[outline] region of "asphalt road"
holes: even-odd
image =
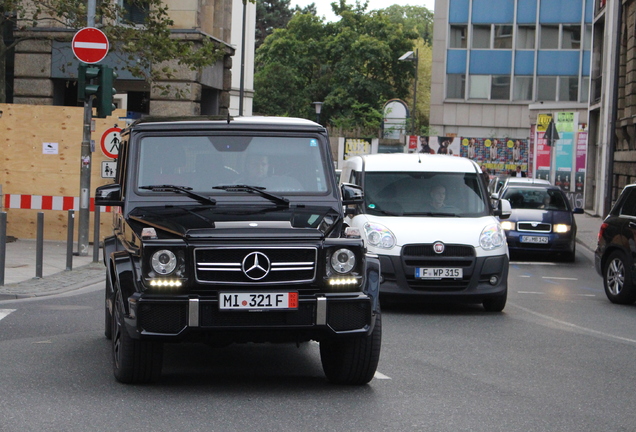
[[[331,386],[322,373],[317,344],[309,343],[300,346],[263,344],[236,345],[220,349],[197,345],[167,345],[163,378],[155,385],[129,386],[117,383],[112,376],[109,343],[103,336],[102,292],[99,285],[58,296],[0,302],[0,381],[1,385],[0,432],[56,430],[73,431],[132,430],[173,431],[314,431],[632,431],[636,425],[633,359],[636,355],[636,306],[614,306],[604,296],[601,278],[594,272],[591,253],[581,247],[575,264],[516,261],[511,264],[509,301],[503,313],[487,313],[479,306],[445,306],[408,303],[384,308],[382,354],[376,377],[367,387]]]

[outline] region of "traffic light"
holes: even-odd
[[[97,118],[104,118],[111,115],[116,106],[113,103],[113,97],[116,93],[114,82],[117,76],[111,67],[100,65],[89,65],[81,63],[78,69],[78,101],[85,102],[90,96],[95,95],[95,99],[93,104],[97,110]]]
[[[116,107],[113,102],[113,97],[116,93],[116,89],[114,87],[114,81],[117,76],[111,67],[105,66],[101,66],[101,72],[98,78],[99,86],[96,99],[97,117],[100,118],[104,118],[111,115],[113,111]]]
[[[77,100],[84,103],[85,99],[98,92],[99,86],[94,81],[100,74],[101,66],[97,65],[88,65],[81,62],[78,68],[78,77]]]

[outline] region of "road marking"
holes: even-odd
[[[15,309],[0,309],[0,320],[4,318],[10,314],[11,313],[15,311]]]
[[[547,265],[554,266],[558,265],[558,263],[550,262],[525,262],[515,261],[511,261],[510,264],[521,265]]]
[[[579,326],[575,324],[548,316],[531,310],[515,304],[510,302],[506,304],[515,307],[528,313],[552,322],[584,332],[595,335],[601,336],[606,338],[618,340],[623,342],[627,342],[632,344],[636,344],[636,340],[634,339],[626,338],[591,329],[586,327]]]
[[[561,280],[565,280],[578,281],[578,278],[561,277],[543,276],[542,279],[548,279]]]
[[[541,295],[545,294],[544,292],[540,292],[524,291],[518,291],[519,294],[541,294]]]
[[[517,277],[524,278],[530,278],[533,276],[529,275],[521,275]]]
[[[377,371],[376,371],[374,375],[374,378],[378,379],[387,380],[391,380],[391,378]]]

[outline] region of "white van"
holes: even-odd
[[[383,296],[427,296],[432,299],[482,304],[487,311],[502,311],[506,304],[509,257],[505,234],[495,215],[505,218],[510,215],[510,204],[502,199],[499,210],[492,209],[479,166],[471,160],[454,156],[419,154],[375,154],[348,158],[344,165],[340,182],[361,185],[365,193],[364,203],[348,210],[347,224],[360,231],[369,252],[380,256],[382,280],[380,291]]]

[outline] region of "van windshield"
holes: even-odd
[[[490,214],[489,204],[480,185],[481,180],[476,173],[387,172],[366,172],[364,177],[365,213],[376,215],[401,216],[479,217]]]

